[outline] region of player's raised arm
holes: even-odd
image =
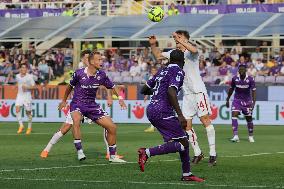
[[[157,45],[157,41],[156,36],[150,36],[149,38],[150,48],[151,46],[151,51],[154,56],[157,60],[163,59],[164,57],[162,54],[161,50],[159,49]]]
[[[184,37],[180,35],[175,32],[173,33],[173,37],[176,42],[177,43],[181,44],[183,46],[189,51],[192,53],[197,53],[198,51],[197,47],[193,45]]]

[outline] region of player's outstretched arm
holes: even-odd
[[[180,36],[176,33],[174,31],[173,36],[173,37],[175,40],[177,42],[184,46],[187,50],[193,53],[197,53],[198,52],[197,48],[187,41],[182,40]]]
[[[153,92],[151,88],[150,88],[146,85],[144,85],[141,90],[140,93],[144,95],[153,95]]]
[[[150,36],[149,38],[150,48],[151,46],[151,51],[154,56],[157,60],[163,59],[164,57],[161,52],[161,51],[157,46],[157,41],[156,36]]]
[[[72,91],[73,89],[74,88],[70,85],[68,85],[65,91],[64,96],[58,107],[59,111],[60,110],[66,106],[68,97]]]
[[[178,118],[181,124],[184,129],[187,127],[187,122],[185,118],[182,113],[181,109],[179,105],[177,96],[177,92],[176,88],[172,86],[168,88],[168,97],[171,105],[174,109],[176,112],[178,116]]]
[[[127,108],[125,103],[123,97],[119,95],[120,88],[125,86],[123,85],[117,85],[119,86],[114,86],[114,88],[112,90],[113,93],[118,96],[119,100],[119,103],[122,109],[126,109]]]
[[[228,95],[226,99],[226,107],[229,108],[229,102],[230,98],[234,91],[233,87],[232,89],[231,87],[228,92]]]
[[[113,93],[112,94],[112,89],[107,89],[107,104],[109,108],[113,103],[112,95]]]

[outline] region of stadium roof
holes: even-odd
[[[144,39],[150,35],[156,35],[162,37],[169,37],[172,33],[178,29],[183,29],[189,31],[193,39],[203,38],[208,39],[218,35],[224,39],[228,38],[255,38],[270,37],[276,34],[284,38],[284,14],[278,13],[249,13],[245,14],[227,14],[223,15],[195,14],[182,14],[178,16],[172,16],[164,18],[160,23],[154,23],[149,21],[145,15],[108,17],[102,16],[76,17],[46,17],[30,19],[4,18],[0,18],[0,41],[21,41],[21,39],[43,41],[56,36],[62,36],[76,40],[97,40],[106,37],[112,37],[112,40],[139,40]]]

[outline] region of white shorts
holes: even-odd
[[[32,98],[30,97],[24,96],[20,96],[18,95],[16,99],[15,105],[18,106],[22,107],[23,105],[26,111],[31,111],[32,109]]]
[[[196,115],[199,117],[201,117],[205,115],[211,115],[211,110],[209,98],[207,93],[191,93],[183,96],[182,109],[183,115],[184,115],[186,119],[191,119]]]
[[[70,111],[68,111],[68,114],[67,112],[65,123],[73,125],[73,121]],[[91,124],[93,123],[92,120],[86,117],[83,118],[86,123]]]

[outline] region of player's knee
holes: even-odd
[[[108,128],[106,128],[106,129],[109,135],[110,134],[115,134],[117,129],[117,126],[115,124],[111,124],[111,126],[110,124]]]
[[[211,121],[209,115],[205,115],[205,116],[200,117],[200,120],[205,127],[209,126],[210,124],[211,126]]]
[[[179,139],[179,143],[183,145],[184,149],[185,148],[189,146],[189,143],[187,139],[185,138],[181,138],[183,139]]]
[[[252,116],[246,116],[246,121],[248,122],[252,122],[253,120]]]

